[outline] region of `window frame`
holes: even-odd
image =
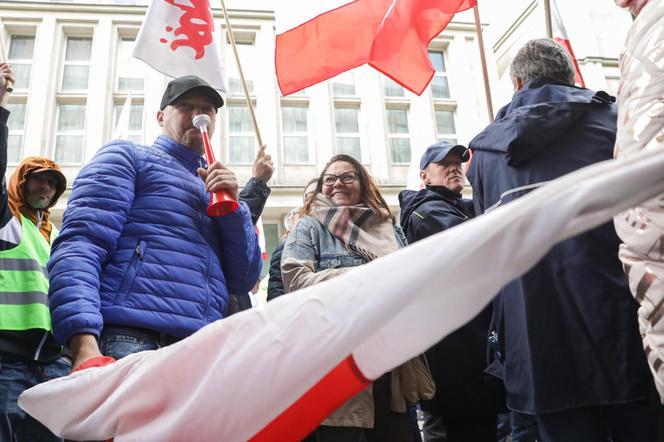
[[[357,138],[359,143],[360,158],[356,158],[361,164],[367,164],[365,158],[366,154],[363,147],[361,125],[361,107],[359,104],[339,102],[335,101],[333,108],[332,118],[333,140],[334,151],[335,155],[341,154],[338,149],[338,138],[342,137],[345,138]],[[356,111],[358,132],[337,132],[337,117],[336,113],[337,109],[352,109]]]
[[[312,117],[310,112],[308,100],[303,100],[283,99],[281,103],[279,115],[280,115],[279,122],[282,162],[284,166],[288,166],[295,165],[299,166],[304,165],[311,165],[315,164],[315,150],[312,135],[310,130],[312,121]],[[306,132],[294,132],[286,133],[284,126],[283,111],[284,108],[301,108],[305,109],[306,115],[306,122],[307,128]],[[286,154],[285,137],[289,136],[296,137],[305,137],[307,141],[307,161],[288,161]]]
[[[94,39],[93,35],[85,33],[71,33],[65,32],[63,43],[63,48],[61,60],[60,79],[58,87],[58,94],[87,94],[90,86],[90,73],[92,54]],[[65,71],[67,66],[83,66],[87,67],[87,76],[86,87],[82,89],[64,89]],[[76,60],[70,61],[66,60],[67,56],[67,47],[70,39],[83,39],[90,40],[90,56],[88,60]]]
[[[52,153],[52,158],[61,166],[80,166],[84,164],[85,160],[87,115],[87,101],[82,102],[78,100],[59,100],[56,105],[56,112]],[[78,130],[70,132],[61,132],[58,128],[60,120],[62,106],[66,106],[68,105],[78,105],[83,106],[84,111],[83,112],[84,119],[82,128]],[[57,140],[60,135],[64,136],[68,135],[81,136],[80,159],[78,162],[72,161],[57,160]]]
[[[411,129],[410,114],[410,106],[403,106],[387,105],[384,111],[385,125],[387,137],[387,145],[388,151],[387,153],[390,165],[400,166],[409,165],[412,160],[413,151],[412,150],[412,142],[410,130]],[[405,162],[395,162],[394,160],[391,139],[408,139],[410,155],[410,159]],[[400,111],[405,112],[407,132],[403,133],[392,133],[390,130],[388,113],[391,111]]]

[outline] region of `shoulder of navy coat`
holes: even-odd
[[[618,257],[619,241],[612,223],[610,222],[558,243],[527,272],[502,288],[494,306],[494,323],[498,338],[509,409],[535,415],[575,407],[623,403],[644,399],[652,386],[637,322],[637,305],[630,293],[626,278]],[[500,112],[500,116],[469,144],[474,150],[468,174],[479,213],[514,200],[559,177],[584,167],[612,158],[617,124],[616,107],[608,94],[545,81],[533,81],[514,96],[513,101]]]
[[[49,263],[50,285],[49,293],[54,335],[62,344],[75,334],[89,333],[99,337],[104,324],[125,325],[146,328],[179,337],[186,336],[224,315],[229,291],[244,293],[254,285],[260,273],[260,253],[254,227],[246,204],[241,203],[237,212],[216,219],[204,214],[210,197],[196,171],[206,164],[198,154],[167,137],[160,135],[152,146],[139,146],[118,139],[102,147],[91,161],[81,170],[74,184],[59,236],[53,245]]]

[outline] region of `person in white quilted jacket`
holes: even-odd
[[[616,0],[617,5],[629,9],[635,19],[627,38],[620,62],[622,76],[618,94],[619,114],[615,153],[616,158],[628,157],[644,150],[664,149],[664,0]],[[664,401],[664,193],[655,198],[619,214],[614,219],[617,233],[623,241],[619,255],[629,279],[630,289],[640,306],[638,312],[640,329],[644,347],[660,398]]]

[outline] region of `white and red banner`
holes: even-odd
[[[220,32],[215,26],[208,0],[152,0],[141,27],[134,47],[133,56],[143,61],[159,72],[174,78],[186,75],[196,75],[206,81],[214,88],[222,92],[227,92],[222,73],[219,44]]]
[[[275,15],[277,31],[275,60],[278,83],[283,95],[290,94],[364,64],[370,65],[404,87],[419,95],[429,83],[434,73],[434,69],[428,57],[428,43],[445,28],[457,12],[476,6],[475,0],[280,0],[275,3]]]
[[[262,219],[262,217],[259,217],[256,223],[256,232],[258,237],[258,241],[261,252],[261,259],[265,261],[268,257],[267,247],[266,244],[266,239]]]
[[[551,0],[552,8],[552,31],[553,39],[565,47],[573,61],[575,69],[575,84],[581,87],[585,87],[585,83],[582,76],[577,59],[575,55],[560,13],[557,4],[555,0]]]
[[[313,287],[289,294],[258,308],[247,310],[209,325],[183,341],[158,350],[138,353],[104,367],[88,369],[32,387],[21,395],[18,405],[62,438],[79,440],[154,441],[182,440],[257,441],[299,441],[340,404],[387,371],[407,361],[473,318],[506,283],[525,272],[558,242],[610,220],[614,214],[664,192],[664,151],[641,152],[633,157],[596,164],[556,180],[507,205]]]

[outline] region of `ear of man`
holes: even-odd
[[[428,173],[425,168],[425,170],[420,170],[420,178],[425,185],[429,185],[430,184],[430,180],[428,174]]]

